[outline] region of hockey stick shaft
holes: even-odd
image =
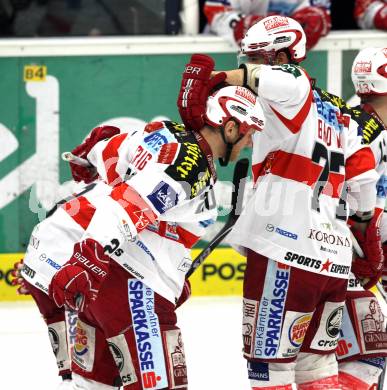
[[[186,278],[189,278],[192,274],[204,261],[219,244],[231,230],[238,218],[237,207],[238,209],[238,200],[240,200],[240,205],[242,206],[245,184],[245,180],[248,173],[249,162],[247,158],[238,160],[235,166],[233,178],[233,183],[234,189],[231,202],[232,207],[229,218],[224,226],[217,234],[207,245],[194,260],[190,269],[186,274]]]

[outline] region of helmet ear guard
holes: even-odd
[[[353,62],[351,75],[353,84],[356,92],[358,96],[377,95],[387,95],[387,48],[374,47],[372,48],[366,48],[360,51]]]

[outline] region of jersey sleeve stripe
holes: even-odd
[[[119,157],[119,148],[123,141],[126,139],[127,135],[126,133],[114,137],[108,142],[102,153],[102,156],[104,163],[106,171],[107,180],[110,185],[112,183],[120,177],[116,170],[117,165]]]
[[[121,205],[127,213],[129,217],[132,221],[138,232],[146,228],[149,223],[153,223],[157,218],[157,216],[151,209],[148,204],[139,194],[134,188],[125,183],[121,183],[112,190],[110,196]]]
[[[63,205],[63,209],[73,218],[73,220],[85,230],[89,227],[90,222],[94,215],[96,209],[85,197],[81,196],[71,200],[71,201],[67,202]]]
[[[348,158],[346,162],[346,180],[348,180],[370,170],[375,169],[376,162],[373,153],[369,147],[366,147],[359,150]]]
[[[309,113],[313,99],[313,95],[311,87],[308,96],[303,106],[296,116],[291,119],[285,117],[271,106],[270,107],[272,110],[285,126],[294,134],[298,133],[302,126]]]

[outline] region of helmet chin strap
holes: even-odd
[[[228,142],[226,139],[224,130],[225,130],[223,126],[221,126],[220,129],[220,131],[222,139],[226,146],[226,152],[224,157],[220,157],[219,160],[219,164],[224,167],[227,166],[230,160],[231,155],[233,147],[244,137],[242,135],[233,143]]]

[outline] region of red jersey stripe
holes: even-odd
[[[76,223],[77,223],[85,230],[87,229],[94,214],[96,209],[85,197],[81,196],[71,200],[63,205],[63,209],[71,216]]]
[[[301,128],[305,120],[309,113],[312,104],[313,96],[312,89],[310,89],[308,96],[302,108],[294,118],[290,119],[286,118],[271,106],[270,106],[272,110],[286,127],[295,135]]]
[[[119,174],[117,173],[116,168],[119,156],[119,152],[118,149],[127,136],[127,134],[125,133],[114,137],[108,142],[105,148],[102,153],[102,157],[105,165],[107,176],[108,184],[112,184],[116,180],[119,178]]]
[[[374,156],[370,148],[366,147],[359,150],[348,158],[346,162],[346,180],[350,179],[375,168],[376,164]]]
[[[288,179],[293,180],[304,183],[311,186],[317,181],[322,171],[323,167],[319,165],[312,162],[310,158],[303,156],[282,151],[278,151],[275,155],[275,158],[272,165],[271,173]]]
[[[312,162],[309,158],[300,155],[284,152],[286,151],[277,151],[269,164],[266,160],[262,163],[253,165],[253,176],[258,179],[258,175],[264,175],[267,168],[271,174],[273,174],[287,179],[297,181],[305,184],[313,188],[315,184],[319,179],[323,168],[321,165]],[[323,194],[336,198],[340,197],[341,187],[344,180],[344,175],[338,173],[330,172],[328,178],[327,183],[323,190]]]

